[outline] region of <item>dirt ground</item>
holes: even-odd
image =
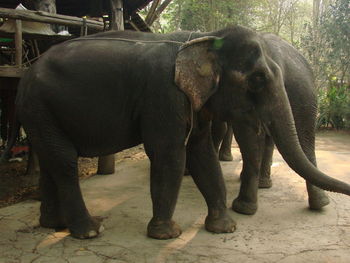
[[[45,229],[38,226],[39,210],[39,201],[28,200],[0,209],[0,263],[34,262],[105,263],[113,262],[120,263],[140,262],[149,263],[175,262],[188,263],[225,263],[240,262],[293,263],[297,262],[328,263],[348,263],[350,258],[350,196],[328,192],[331,203],[320,212],[310,211],[307,207],[307,195],[304,181],[289,168],[279,154],[275,151],[272,169],[273,185],[272,189],[263,189],[259,191],[259,207],[257,213],[252,216],[241,215],[229,209],[229,213],[237,223],[237,231],[229,234],[213,234],[206,231],[203,225],[207,210],[203,198],[194,184],[191,177],[184,176],[174,216],[174,220],[181,226],[183,233],[179,238],[165,241],[151,239],[146,237],[146,226],[152,215],[152,209],[149,190],[149,162],[143,152],[138,152],[117,160],[115,175],[94,176],[81,180],[81,186],[87,206],[91,214],[103,217],[104,232],[97,238],[89,240],[78,240],[71,237],[67,231],[56,232],[51,229]],[[350,134],[341,132],[322,132],[317,135],[317,157],[319,169],[334,177],[350,183]],[[238,148],[233,144],[234,162],[221,162],[227,189],[227,204],[229,208],[239,189],[239,175],[242,165]]]
[[[25,157],[22,162],[10,162],[0,165],[0,208],[29,199],[34,199],[38,198],[38,175],[29,176],[25,174],[27,162]],[[85,179],[96,174],[97,168],[97,158],[79,158],[78,164],[79,168],[79,175],[80,179]],[[143,146],[137,146],[116,154],[116,163],[129,159],[135,159],[139,158],[140,154],[143,156]]]

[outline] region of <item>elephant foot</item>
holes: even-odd
[[[309,208],[312,210],[321,210],[322,208],[330,203],[330,201],[328,197],[325,192],[321,189],[317,188],[314,188],[312,192],[313,193],[309,193]]]
[[[217,233],[231,233],[235,231],[236,229],[236,222],[225,212],[224,214],[219,217],[213,216],[207,216],[205,220],[205,229],[210,232]]]
[[[101,223],[101,218],[97,217],[90,217],[89,220],[76,222],[72,225],[68,227],[70,231],[71,236],[75,238],[82,239],[88,239],[97,237],[100,233],[104,231],[104,227]]]
[[[252,215],[256,213],[257,209],[257,203],[251,202],[247,202],[243,201],[238,198],[237,198],[233,201],[232,206],[232,210],[233,210],[238,213],[248,215]]]
[[[147,230],[147,235],[152,238],[159,239],[169,239],[178,237],[182,232],[180,227],[172,220],[167,220],[165,221],[161,220],[157,220],[153,218],[152,218],[148,225]]]
[[[41,213],[39,221],[41,227],[47,228],[58,229],[63,229],[67,228],[67,225],[64,220],[57,215],[53,216],[54,215],[50,215],[43,213]]]
[[[271,178],[267,177],[260,177],[259,179],[259,183],[258,187],[261,188],[271,188],[272,186],[272,182]]]
[[[219,160],[222,161],[231,161],[233,160],[233,156],[232,156],[231,152],[226,153],[224,152],[219,152]]]

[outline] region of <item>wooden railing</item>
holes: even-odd
[[[26,21],[43,23],[48,24],[53,24],[78,28],[80,28],[80,35],[86,35],[89,29],[96,32],[103,31],[104,27],[103,22],[82,18],[63,15],[55,14],[39,11],[21,10],[2,8],[0,8],[0,18],[9,19],[15,20],[15,32],[11,34],[7,33],[2,33],[0,30],[0,37],[10,37],[14,38],[15,44],[15,66],[0,66],[0,77],[20,77],[25,69],[22,66],[22,50],[23,36],[22,21]],[[57,38],[62,38],[62,36],[57,35]],[[55,34],[54,36],[50,36],[51,38],[55,38]]]

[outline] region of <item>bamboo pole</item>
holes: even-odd
[[[20,20],[16,20],[15,27],[15,62],[17,67],[20,68],[22,65],[22,44],[23,40],[22,35],[22,21]]]

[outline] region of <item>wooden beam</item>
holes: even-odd
[[[151,26],[154,22],[160,15],[171,2],[173,0],[164,0],[161,5],[157,9],[155,13],[152,17],[153,18],[149,21],[148,25]]]
[[[123,5],[123,1],[121,0],[110,0],[111,8],[111,17],[110,21],[112,30],[124,30],[124,18]]]
[[[18,68],[22,67],[22,46],[23,42],[22,33],[22,21],[20,20],[16,20],[15,27],[15,63]]]
[[[123,4],[122,0],[110,0],[111,9],[110,26],[113,30],[124,30],[124,21]],[[97,174],[113,174],[115,171],[115,156],[116,155],[113,154],[105,156],[100,156],[98,159],[98,167]]]
[[[160,2],[160,0],[153,0],[152,4],[147,16],[146,16],[145,21],[149,26],[150,24],[150,20],[151,22],[154,18],[156,10]]]
[[[75,17],[48,13],[41,11],[19,10],[3,8],[0,8],[0,18],[18,19],[26,21],[46,23],[49,24],[56,24],[74,27],[81,27],[85,21],[81,18]],[[102,31],[104,27],[103,23],[98,21],[86,19],[86,23],[87,27],[95,30]]]
[[[20,78],[27,68],[23,68],[7,66],[0,66],[0,77],[11,77]]]
[[[132,20],[130,20],[126,21],[130,24],[135,31],[141,31],[137,26]]]

